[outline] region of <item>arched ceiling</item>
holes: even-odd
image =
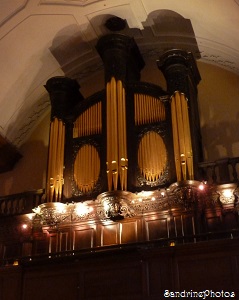
[[[100,36],[110,31],[103,25],[109,17],[115,16],[127,20],[127,25],[123,32],[134,36],[144,57],[150,56],[156,60],[161,52],[175,45],[193,52],[197,59],[223,67],[239,75],[239,0],[213,0],[209,1],[195,0],[149,0],[103,0],[0,0],[0,68],[1,72],[0,91],[0,134],[14,145],[18,147],[24,142],[33,128],[49,108],[49,101],[44,85],[50,77],[64,75],[77,79],[80,83],[94,72],[100,72],[102,68],[102,63],[95,49],[95,43]]]

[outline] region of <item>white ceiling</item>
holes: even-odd
[[[102,1],[98,0],[0,0],[0,68],[1,72],[0,91],[0,134],[5,137],[16,146],[20,146],[25,140],[33,128],[49,109],[49,101],[44,85],[51,76],[67,75],[80,81],[101,68],[101,62],[94,47],[98,38],[107,31],[103,25],[109,16],[116,16],[126,20],[131,31],[141,44],[143,55],[157,55],[160,51],[154,48],[161,47],[166,40],[168,45],[175,40],[180,40],[193,51],[195,55],[205,62],[216,64],[239,75],[239,0],[233,0],[130,0],[108,0]],[[164,23],[171,24],[178,17],[185,20],[185,27],[190,19],[193,28],[199,50],[197,51],[193,37],[185,31],[179,31],[172,29],[165,31]]]

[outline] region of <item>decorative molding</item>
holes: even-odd
[[[39,121],[39,120],[48,109],[50,109],[50,103],[49,99],[42,99],[41,101],[31,107],[31,109],[27,118],[25,116],[24,120],[21,125],[20,125],[18,130],[17,131],[15,127],[14,135],[12,138],[10,135],[10,139],[11,139],[13,144],[17,147],[19,147],[23,144],[26,139],[26,138],[34,127]]]
[[[66,5],[83,6],[81,7],[86,6],[91,4],[93,3],[100,2],[103,0],[41,0],[39,4],[42,5],[57,5],[61,4]]]
[[[19,6],[14,9],[9,13],[8,13],[6,17],[1,20],[0,21],[0,27],[4,25],[6,23],[12,18],[15,16],[26,7],[28,2],[30,1],[28,0],[22,0],[22,3],[18,5]],[[11,1],[8,1],[6,2],[11,3]]]

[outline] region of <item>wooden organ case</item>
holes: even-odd
[[[48,80],[46,88],[50,96],[52,107],[47,184],[46,198],[51,210],[56,203],[67,203],[67,209],[71,211],[57,224],[57,228],[65,228],[66,232],[69,225],[81,226],[81,238],[84,231],[90,234],[86,244],[76,241],[76,230],[69,234],[73,242],[67,250],[132,242],[148,241],[160,238],[170,239],[187,233],[194,234],[202,227],[196,225],[197,220],[194,197],[198,186],[196,165],[201,158],[199,122],[197,108],[197,85],[200,79],[192,54],[179,50],[173,50],[165,53],[158,61],[158,67],[163,71],[169,89],[165,91],[159,86],[140,81],[140,72],[145,65],[137,45],[133,38],[118,34],[110,34],[99,39],[96,48],[103,62],[105,78],[105,89],[85,99],[79,91],[80,87],[76,81],[65,77],[55,77]],[[88,203],[88,212],[76,217],[76,203],[81,204]],[[115,238],[111,238],[114,231]]]

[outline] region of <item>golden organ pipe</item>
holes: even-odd
[[[55,186],[54,184],[55,192],[55,201],[58,197],[59,187],[59,148],[61,140],[60,133],[61,135],[61,125],[59,121],[58,123],[57,140],[57,145],[55,155],[55,165],[54,172]]]
[[[171,104],[172,118],[173,135],[174,149],[175,157],[175,161],[177,180],[180,181],[181,181],[181,171],[180,154],[180,150],[178,136],[179,136],[177,120],[176,109],[176,105],[175,101],[176,101],[174,96],[172,96]]]
[[[121,190],[125,190],[127,187],[127,154],[126,131],[126,116],[125,95],[125,91],[122,83],[119,79],[116,83],[116,81],[113,76],[106,86],[106,92],[107,102],[106,106],[107,116],[107,163],[108,189],[110,190],[114,189],[115,191],[118,187],[118,180],[120,179]]]
[[[50,135],[49,158],[48,166],[47,187],[47,198],[49,202],[60,200],[62,195],[63,175],[64,151],[64,141],[65,129],[64,125],[62,121],[56,118],[52,120],[50,128]]]
[[[147,133],[146,133],[141,140],[139,145],[138,156],[138,162],[141,174],[143,175],[146,180],[152,182],[157,180],[163,172],[165,168],[166,164],[166,149],[164,143],[162,139],[156,132],[152,131],[151,131]],[[156,149],[154,148],[162,150],[160,151],[160,155],[156,155],[155,150]]]
[[[98,102],[83,112],[77,119],[74,124],[73,138],[74,137],[75,138],[88,135],[101,133],[102,128],[101,121],[101,102]]]
[[[110,129],[111,123],[111,108],[110,89],[110,83],[108,82],[106,87],[106,91],[107,95],[106,94],[107,102],[107,141],[107,170],[108,184],[108,188],[110,192],[112,189],[112,178],[111,163],[110,163],[112,159],[111,156],[111,142],[112,144],[111,137]]]
[[[188,174],[189,179],[193,179],[193,167],[192,154],[191,139],[189,121],[188,112],[187,101],[184,94],[180,94],[179,92],[175,92],[175,93],[172,97],[171,107],[172,115],[173,136],[174,144],[175,160],[177,179],[178,181],[182,180],[186,180]]]
[[[51,176],[53,179],[53,186],[51,192],[51,198],[50,200],[52,203],[54,194],[55,189],[55,185],[56,181],[55,174],[56,158],[57,144],[58,124],[58,119],[56,118],[54,119],[53,134],[53,145],[52,162],[52,167]]]
[[[134,105],[134,110],[135,124],[138,125],[138,109],[137,105]],[[134,94],[134,103],[139,102],[137,101],[138,97],[138,94]]]
[[[48,165],[48,169],[47,186],[47,197],[48,201],[51,201],[51,191],[53,187],[52,168],[52,150],[53,144],[54,130],[53,132],[54,123],[55,122],[51,121],[50,130],[50,141],[49,152]]]
[[[113,102],[113,106],[112,110],[113,114],[113,133],[112,131],[113,137],[113,142],[112,147],[114,144],[113,151],[114,155],[113,156],[112,166],[113,170],[113,184],[114,190],[117,190],[118,180],[118,142],[117,115],[117,102],[116,83],[115,78],[113,77],[111,82],[112,88],[111,90]]]
[[[184,117],[185,123],[184,121],[185,127],[185,134],[186,138],[185,151],[187,166],[189,177],[189,179],[193,179],[194,174],[193,173],[193,168],[192,155],[191,136],[190,131],[188,111],[187,100],[184,94],[181,94],[181,98],[183,103],[184,111]]]
[[[186,175],[186,165],[185,146],[185,135],[183,123],[183,115],[181,99],[179,92],[176,92],[175,95],[176,100],[177,118],[178,126],[179,130],[179,140],[180,150],[181,166],[183,178],[183,180],[186,180],[187,176]]]
[[[143,94],[139,94],[138,93],[134,94],[135,117],[135,124],[137,125],[141,125],[147,123],[151,123],[165,120],[166,117],[164,104],[162,103],[160,99],[147,95]]]
[[[64,138],[65,134],[63,122],[61,122],[61,139],[60,146],[59,163],[60,167],[59,172],[59,199],[61,199],[62,195],[63,176],[63,172],[64,158],[64,154],[63,156],[64,150]]]
[[[122,181],[122,175],[121,160],[123,153],[122,154],[122,150],[123,144],[122,146],[123,141],[122,134],[123,134],[122,129],[123,131],[122,124],[123,126],[122,119],[122,87],[120,83],[122,82],[118,81],[117,82],[117,99],[118,121],[118,139],[119,157],[119,162],[120,166],[119,167],[119,177],[120,175],[121,184],[123,184]]]

